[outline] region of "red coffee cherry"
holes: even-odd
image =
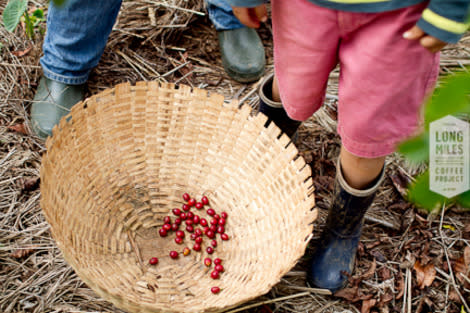
[[[183,238],[179,237],[177,237],[174,239],[177,244],[182,244],[183,242]]]
[[[211,254],[215,251],[214,250],[213,248],[209,246],[209,247],[206,248],[206,252],[209,254]]]
[[[201,249],[201,245],[197,243],[196,242],[193,246],[193,250],[198,251],[202,250]]]
[[[171,224],[171,218],[169,216],[165,216],[163,220],[164,222],[164,224]]]
[[[216,258],[213,260],[214,264],[219,265],[223,262],[222,261],[220,258]]]
[[[184,201],[188,201],[190,199],[190,195],[188,193],[184,193],[183,195],[183,199]]]
[[[211,226],[212,225],[217,225],[218,224],[218,220],[214,218],[210,221]]]
[[[194,215],[193,219],[193,223],[195,224],[199,224],[200,220],[200,217],[198,215]]]
[[[226,212],[221,212],[221,218],[227,219],[228,215]]]
[[[224,268],[223,265],[219,264],[218,264],[216,265],[215,265],[214,269],[216,270],[220,273],[224,272]]]
[[[153,257],[149,259],[149,264],[154,265],[156,265],[158,263],[158,259],[159,258]]]
[[[195,205],[196,204],[196,200],[194,198],[190,198],[192,199],[189,199],[187,204],[191,207]]]
[[[205,205],[207,205],[209,202],[208,198],[205,196],[204,195],[201,199],[201,202]]]
[[[215,213],[214,209],[210,208],[208,209],[207,209],[206,213],[211,216],[215,215]]]
[[[208,223],[206,219],[205,218],[201,218],[199,224],[200,222],[200,225],[204,227],[208,225]]]
[[[174,259],[178,258],[179,255],[177,251],[170,251],[170,252],[169,254],[172,259]]]
[[[197,237],[196,236],[195,241],[197,244],[201,244],[203,240],[203,238],[201,237]]]
[[[207,231],[206,235],[211,239],[213,239],[215,237],[215,233],[211,230]]]
[[[191,219],[191,221],[194,217],[194,213],[193,213],[190,211],[186,213],[187,219]]]
[[[159,229],[159,234],[161,237],[165,237],[167,236],[167,232],[164,228],[160,228],[162,229]]]
[[[211,231],[215,233],[216,231],[217,233],[217,226],[215,225],[211,225],[210,228]]]
[[[172,211],[173,214],[177,216],[180,216],[181,212],[182,211],[178,208],[174,208]]]
[[[176,231],[176,237],[183,238],[185,237],[185,235],[184,231],[180,230]]]
[[[229,236],[225,233],[222,233],[221,235],[221,239],[225,241],[228,240],[229,240]]]
[[[200,228],[196,228],[194,231],[194,232],[196,235],[197,236],[201,236],[203,233],[201,229]]]
[[[217,247],[217,241],[216,240],[212,240],[211,243],[211,244],[214,248]]]
[[[194,230],[194,227],[192,225],[188,225],[187,227],[186,225],[186,231],[190,232],[191,234]]]
[[[220,218],[218,221],[218,225],[223,226],[226,224],[226,220],[224,218]]]
[[[179,217],[175,219],[175,223],[179,225],[182,223],[181,217],[180,219]]]
[[[182,207],[183,211],[189,211],[190,210],[190,206],[186,204],[183,204]]]
[[[195,208],[199,210],[203,208],[203,204],[200,202],[196,202],[195,204]]]
[[[179,228],[179,224],[174,223],[171,225],[171,229],[174,231],[177,231]]]
[[[214,294],[218,294],[220,292],[220,288],[216,286],[215,286],[211,288],[211,292]]]
[[[224,226],[218,226],[217,229],[217,233],[222,234],[226,231],[225,230]]]
[[[215,270],[213,271],[212,271],[210,275],[211,275],[211,278],[216,279],[218,279],[220,276],[219,272]]]

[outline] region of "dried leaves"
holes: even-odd
[[[431,286],[436,276],[436,270],[434,265],[432,264],[422,265],[418,259],[414,264],[413,269],[415,270],[418,287],[421,289]]]
[[[24,123],[19,123],[21,124],[15,124],[7,127],[8,130],[19,133],[24,135],[28,135],[29,133],[27,129],[27,128]]]
[[[15,259],[20,259],[28,257],[30,255],[36,251],[37,247],[33,246],[34,247],[26,248],[19,248],[14,250],[9,256]]]

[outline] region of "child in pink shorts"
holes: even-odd
[[[288,135],[293,135],[302,120],[306,120],[322,105],[329,74],[339,63],[340,67],[338,114],[338,130],[342,143],[337,169],[334,200],[328,214],[327,222],[307,271],[308,282],[313,286],[335,291],[343,287],[347,279],[346,273],[352,272],[365,212],[369,207],[383,178],[385,157],[394,151],[398,143],[412,135],[420,123],[420,112],[424,99],[431,91],[438,76],[439,62],[439,51],[448,43],[455,43],[468,28],[466,23],[470,5],[470,0],[271,0],[272,12],[275,76],[265,79],[260,90],[260,109]],[[243,24],[255,28],[267,19],[266,8],[262,0],[228,0],[235,14]]]

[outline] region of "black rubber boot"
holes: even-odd
[[[272,100],[272,86],[274,74],[269,74],[262,82],[259,89],[259,99],[260,97],[259,111],[266,115],[268,117],[268,121],[272,121],[285,133],[292,139],[297,130],[301,124],[301,121],[297,121],[290,118],[287,114],[283,107],[281,102],[277,102]]]
[[[51,80],[43,76],[40,80],[38,88],[34,97],[31,112],[31,122],[33,131],[37,134],[38,137],[45,139],[52,134],[52,130],[55,125],[59,123],[61,118],[69,113],[72,106],[83,99],[85,94],[85,85],[69,85]]]
[[[365,190],[358,190],[349,186],[344,179],[342,174],[340,165],[338,165],[335,186],[335,193],[333,203],[329,210],[325,228],[317,244],[317,248],[309,264],[307,272],[307,281],[313,287],[327,289],[334,292],[344,287],[347,281],[347,276],[345,273],[351,274],[354,268],[355,258],[363,224],[365,213],[373,201],[377,190],[383,179],[384,173],[384,169],[377,179],[373,182],[371,187]]]

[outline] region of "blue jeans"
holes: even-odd
[[[86,82],[92,69],[97,66],[105,47],[108,38],[114,24],[121,5],[122,0],[67,0],[63,7],[56,7],[51,0],[47,20],[47,31],[43,46],[43,56],[40,60],[44,74],[49,79],[72,85],[78,85]],[[209,17],[217,30],[233,29],[243,27],[233,14],[229,5],[223,0],[206,0]]]

